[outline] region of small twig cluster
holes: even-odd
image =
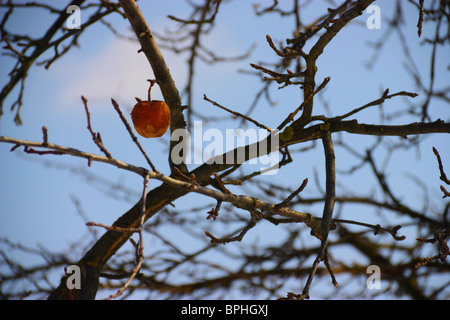
[[[16,109],[15,124],[22,124],[22,120],[20,116],[20,111],[23,101],[23,95],[25,87],[25,81],[29,70],[37,59],[50,50],[54,50],[49,58],[36,62],[36,65],[43,65],[47,70],[57,60],[67,53],[71,49],[78,46],[78,40],[82,33],[90,26],[94,24],[113,12],[121,14],[118,4],[105,1],[101,1],[97,4],[90,4],[83,6],[84,0],[72,2],[80,7],[80,9],[93,9],[94,11],[90,17],[81,25],[79,29],[67,30],[64,26],[68,15],[65,9],[61,10],[51,5],[32,2],[21,4],[10,1],[6,1],[6,3],[0,3],[0,7],[6,8],[7,10],[0,23],[1,41],[6,44],[3,48],[7,50],[7,55],[17,58],[17,62],[8,74],[10,78],[9,82],[3,87],[0,93],[0,117],[3,112],[3,104],[6,98],[20,82],[20,88],[18,96],[12,105],[11,110]],[[23,8],[41,8],[58,16],[48,30],[41,38],[37,39],[8,30],[8,22],[14,15],[14,11]],[[63,33],[59,34],[62,29]]]
[[[439,260],[444,263],[446,259],[450,254],[450,250],[447,243],[447,239],[450,235],[450,228],[435,233],[431,239],[416,238],[416,240],[420,242],[427,243],[436,243],[437,241],[438,253],[431,257],[424,258],[421,262],[418,263],[414,266],[417,268],[424,266],[432,261]],[[432,149],[437,159],[440,173],[440,179],[447,184],[450,185],[450,181],[445,174],[444,169],[441,158],[437,149],[433,147]],[[444,186],[440,185],[441,190],[444,194],[443,198],[450,196],[450,193],[448,193]]]
[[[444,171],[444,170],[441,158],[437,150],[433,147],[433,151],[437,159],[439,167],[440,175],[440,179],[448,185],[450,185],[450,181],[447,177]],[[444,195],[443,198],[448,197],[450,196],[450,192],[447,191],[443,185],[441,185],[440,188]]]
[[[434,234],[433,238],[427,239],[418,238],[415,240],[425,243],[436,243],[437,241],[438,253],[431,257],[424,258],[421,262],[418,263],[414,266],[417,268],[424,266],[432,261],[439,260],[444,263],[446,259],[450,254],[450,250],[448,245],[446,241],[450,234],[450,229],[446,229],[445,231],[438,232]]]

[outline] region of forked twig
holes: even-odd
[[[289,122],[293,121],[294,118],[297,113],[304,108],[305,105],[309,103],[314,96],[319,92],[327,85],[331,78],[330,77],[326,77],[316,90],[311,93],[308,97],[306,97],[299,107],[293,112],[289,114],[287,118],[276,128],[281,131]]]
[[[246,233],[256,225],[257,220],[258,220],[255,212],[251,211],[251,218],[247,225],[245,226],[237,236],[232,237],[228,237],[220,239],[213,236],[210,232],[206,231],[205,230],[205,235],[209,237],[211,239],[210,243],[213,244],[224,244],[232,242],[238,242],[242,240]]]
[[[100,133],[99,132],[95,133],[91,127],[90,114],[87,103],[87,99],[83,96],[81,96],[85,109],[87,120],[87,128],[91,135],[94,142],[99,148],[108,158],[112,158],[111,154],[109,152],[103,144]],[[45,140],[45,135],[44,138]]]

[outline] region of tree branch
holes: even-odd
[[[146,56],[150,64],[165,101],[169,107],[171,115],[171,120],[170,129],[171,133],[177,129],[186,127],[186,123],[182,114],[181,99],[169,69],[159,49],[155,39],[144,17],[137,4],[134,0],[118,0],[123,9],[141,45],[141,50]],[[187,173],[187,169],[184,163],[177,166],[183,173]],[[170,156],[171,152],[169,152],[169,163],[173,171],[174,165]],[[170,150],[178,143],[177,141],[171,141]]]
[[[409,135],[413,135],[435,133],[450,133],[450,124],[439,119],[434,122],[424,123],[426,122],[417,122],[405,125],[383,125],[361,124],[356,120],[342,121],[334,121],[330,122],[330,132],[338,132],[343,131],[354,134],[384,136],[396,136],[405,138]],[[315,140],[320,138],[320,131],[321,125],[314,125],[301,130],[295,130],[290,138],[280,142],[280,147],[311,140]]]
[[[325,158],[326,184],[326,192],[325,201],[322,218],[321,225],[322,223],[322,235],[323,239],[322,241],[326,242],[332,221],[332,217],[336,194],[335,189],[336,180],[335,165],[335,158],[334,149],[331,137],[331,133],[327,130],[322,130],[321,133],[324,150]]]
[[[318,58],[323,52],[325,48],[344,26],[349,22],[363,13],[363,11],[376,0],[361,0],[341,15],[339,19],[334,20],[333,24],[332,24],[313,46],[305,58],[306,64],[306,69],[304,73],[304,98],[309,97],[314,92],[316,84],[315,83],[315,77],[317,70],[316,62]],[[314,103],[312,98],[304,107],[301,117],[292,124],[295,131],[302,128],[310,122]]]

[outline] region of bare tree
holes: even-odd
[[[331,282],[323,297],[334,297],[346,287],[340,280],[366,282],[368,266],[376,266],[390,285],[376,293],[415,299],[449,299],[448,238],[449,234],[446,163],[436,148],[424,152],[434,152],[435,161],[429,164],[430,171],[443,181],[443,186],[425,186],[444,197],[438,205],[419,208],[403,200],[402,190],[392,184],[387,174],[387,161],[400,150],[420,149],[424,135],[450,133],[447,110],[441,110],[437,118],[430,111],[436,101],[450,102],[449,88],[435,82],[436,69],[445,67],[436,64],[436,53],[450,43],[450,4],[446,1],[417,2],[398,0],[381,41],[374,44],[372,65],[380,53],[389,49],[384,46],[392,33],[396,33],[402,44],[407,69],[417,84],[418,92],[383,90],[379,97],[344,113],[333,116],[319,114],[317,106],[333,83],[330,77],[318,78],[319,59],[332,43],[339,43],[339,34],[374,4],[376,0],[340,1],[315,18],[305,23],[301,14],[307,4],[293,0],[291,9],[285,9],[276,1],[253,7],[256,16],[278,15],[282,20],[293,21],[292,36],[279,43],[268,34],[262,43],[273,51],[274,63],[252,63],[246,72],[263,83],[246,113],[221,105],[220,98],[202,96],[211,106],[231,115],[237,127],[247,125],[267,130],[267,137],[227,152],[191,170],[173,157],[182,139],[172,139],[166,149],[170,173],[164,175],[151,161],[152,153],[142,147],[118,102],[111,98],[112,106],[146,161],[146,168],[114,157],[91,123],[88,98],[81,97],[90,135],[101,153],[97,154],[53,143],[44,125],[42,141],[30,141],[4,136],[0,136],[0,142],[13,144],[12,151],[22,147],[25,153],[39,155],[65,155],[86,159],[89,168],[93,162],[105,163],[140,176],[142,184],[140,200],[111,225],[87,221],[88,230],[106,229],[103,235],[92,243],[75,243],[65,252],[48,252],[44,249],[29,248],[2,238],[2,265],[10,270],[2,275],[2,297],[11,298],[32,294],[48,295],[48,299],[94,299],[99,291],[108,293],[108,298],[127,297],[135,293],[150,298],[227,298],[231,290],[253,297],[292,299],[308,299],[313,287],[323,279]],[[92,24],[100,22],[117,32],[104,18],[117,13],[128,20],[140,45],[139,54],[145,54],[171,115],[170,133],[191,128],[195,119],[209,120],[194,106],[193,97],[199,93],[194,90],[198,59],[212,64],[249,58],[254,46],[245,47],[241,56],[223,57],[202,43],[203,38],[213,32],[223,7],[228,3],[222,0],[204,0],[199,4],[190,3],[193,12],[185,17],[168,16],[179,24],[177,32],[161,32],[153,30],[134,0],[88,2],[75,0],[67,4],[93,10],[93,14],[79,29],[64,30],[68,12],[40,3],[17,4],[9,1],[0,5],[6,9],[0,25],[4,52],[18,60],[1,92],[1,115],[6,97],[20,84],[20,91],[11,109],[16,108],[15,123],[22,124],[20,113],[26,78],[30,68],[45,51],[52,50],[54,56],[40,63],[47,68],[76,45],[81,34],[89,31]],[[434,37],[424,39],[424,45],[432,47],[430,61],[419,61],[429,66],[429,79],[422,77],[404,36],[401,20],[405,5],[417,7],[417,40],[426,24],[435,27]],[[258,120],[257,110],[264,98],[271,104],[270,88],[298,87],[302,90],[303,100],[293,110],[282,110],[285,120],[272,128]],[[34,7],[58,14],[55,22],[39,40],[17,34],[7,28],[14,11]],[[272,182],[263,170],[250,171],[242,163],[278,151],[282,158],[275,166],[299,180],[296,188]],[[189,56],[186,88],[177,88],[160,48]],[[310,172],[304,177],[295,171],[295,164],[317,151],[324,166],[324,173]],[[204,243],[194,253],[163,232],[168,226]],[[44,257],[45,263],[30,268],[9,257],[9,250],[17,250]],[[194,193],[204,196],[207,202],[187,208],[172,208],[171,202]],[[275,227],[272,241],[247,242],[249,231],[264,230],[266,223]],[[344,185],[347,178],[372,183],[372,193],[363,195]],[[364,214],[357,219],[345,219],[345,212],[353,205],[359,205],[373,214],[372,224]],[[67,283],[70,273],[66,267],[75,264],[81,269],[81,287],[70,288]],[[366,109],[379,107],[380,121],[373,123],[360,122],[357,117]],[[363,150],[353,148],[353,141],[347,133],[362,137],[375,137]],[[47,283],[45,274],[66,269],[59,284]],[[365,283],[360,289],[341,293],[341,297],[368,297]],[[34,284],[34,289],[19,294],[11,288],[23,281]],[[404,225],[415,229],[415,241],[407,241],[401,232]],[[342,258],[337,254],[342,247],[356,254],[355,262]],[[404,98],[404,105],[391,113],[384,105]],[[338,149],[347,152],[352,158],[340,167]],[[404,115],[414,117],[417,121],[398,124]],[[200,222],[211,221],[211,229],[203,231]],[[424,248],[435,244],[432,255],[424,255]],[[445,278],[437,286],[429,283],[433,277]],[[156,239],[158,244],[149,245],[144,241],[147,236]],[[160,181],[161,185],[149,190],[150,180]],[[387,216],[402,223],[388,223],[380,216]],[[104,186],[112,183],[99,176],[94,176]],[[117,253],[126,243],[131,249],[121,254]],[[386,155],[385,162],[376,155],[379,149]],[[73,199],[78,211],[83,214],[78,199]],[[83,175],[96,175],[88,170],[77,173]],[[62,50],[59,46],[65,41],[70,41]],[[173,280],[183,276],[185,281]],[[318,186],[313,193],[312,183]],[[131,237],[138,234],[137,242]]]

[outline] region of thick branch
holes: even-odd
[[[397,136],[405,138],[409,135],[413,135],[435,133],[450,133],[450,124],[439,119],[434,122],[427,123],[419,122],[403,125],[381,125],[361,124],[356,121],[358,120],[340,121],[334,121],[330,122],[330,132],[334,132],[345,131],[353,134],[382,136]],[[280,142],[280,147],[294,144],[306,141],[319,139],[321,125],[314,125],[301,130],[295,130],[292,136],[288,139]]]
[[[179,128],[185,128],[186,124],[182,113],[181,100],[177,89],[168,67],[165,62],[164,58],[160,51],[153,35],[143,15],[135,1],[131,0],[118,0],[123,9],[141,45],[141,49],[146,56],[150,64],[165,101],[170,108],[171,118],[171,123],[170,128],[171,132]],[[187,173],[186,167],[184,164],[179,167],[180,171]],[[170,151],[177,143],[177,141],[171,141],[171,146]],[[173,165],[170,156],[171,152],[169,152],[169,162],[173,168]]]
[[[255,198],[243,195],[236,195],[229,192],[223,192],[204,187],[194,181],[187,182],[175,179],[157,172],[150,172],[146,169],[127,164],[116,159],[84,152],[73,148],[69,148],[46,142],[41,143],[21,140],[5,137],[0,137],[0,141],[14,144],[13,150],[20,146],[39,148],[50,150],[63,154],[89,159],[89,163],[97,161],[111,164],[120,168],[134,172],[142,176],[162,181],[164,184],[154,189],[148,193],[145,208],[145,222],[166,205],[189,192],[194,192],[205,195],[224,202],[229,202],[236,207],[251,211],[258,209],[273,215],[277,214],[281,216],[303,222],[310,227],[313,235],[320,237],[322,232],[319,221],[309,214],[296,211],[286,207],[280,207],[275,204],[271,204]],[[48,299],[67,299],[71,297],[77,299],[94,299],[98,283],[98,276],[103,266],[110,258],[128,239],[133,232],[142,225],[142,204],[139,202],[112,225],[123,230],[130,230],[130,232],[119,232],[112,229],[107,231],[94,245],[78,263],[82,271],[83,278],[82,289],[69,291],[63,278],[58,288],[50,295]],[[46,154],[36,150],[35,154]],[[203,172],[208,171],[203,168]]]
[[[320,38],[312,48],[309,53],[305,58],[306,66],[304,81],[304,98],[308,97],[315,91],[315,77],[317,70],[316,62],[318,58],[323,52],[324,49],[345,25],[352,20],[363,13],[363,11],[376,0],[360,0],[360,1],[344,13],[340,18],[335,20],[334,22]],[[312,99],[304,106],[302,116],[291,125],[295,129],[301,129],[310,122],[312,113],[313,105],[314,103]]]

